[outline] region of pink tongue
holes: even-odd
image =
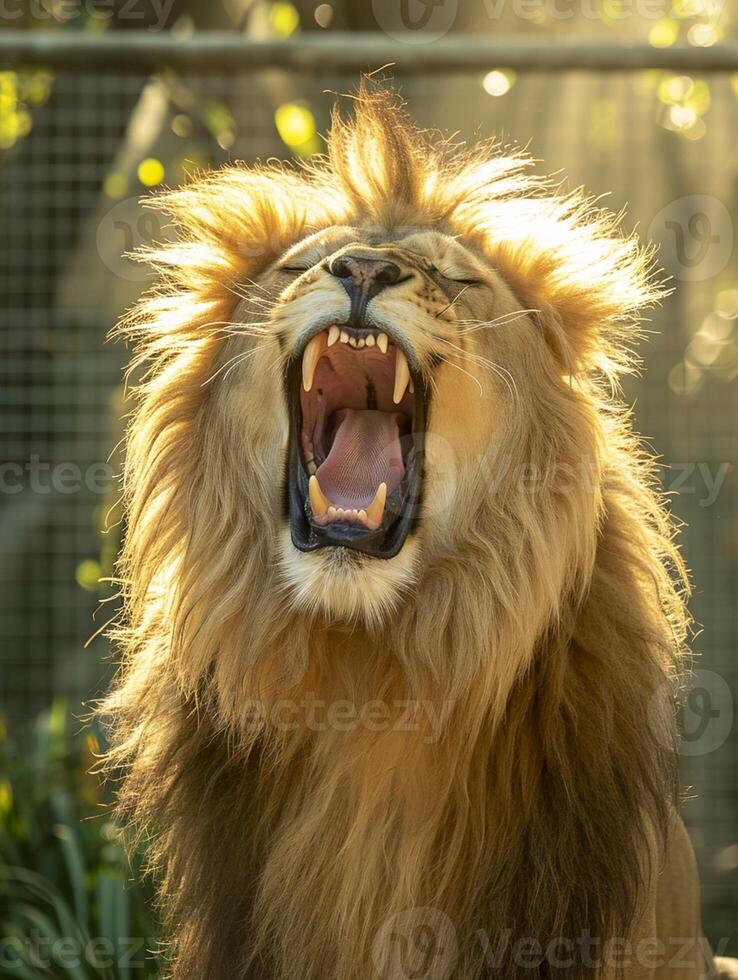
[[[337,427],[329,454],[316,473],[322,491],[332,504],[346,509],[366,507],[373,500],[380,483],[386,482],[389,494],[401,482],[404,472],[397,413],[368,410],[341,409],[331,420]]]

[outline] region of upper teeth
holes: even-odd
[[[322,331],[311,338],[304,350],[302,362],[303,386],[307,393],[312,389],[317,364],[326,349],[339,342],[357,348],[376,346],[383,355],[387,353],[389,345],[388,335],[382,332],[377,335],[371,334],[367,335],[365,342],[349,336],[347,332],[334,325],[327,331]],[[393,395],[393,404],[399,404],[409,388],[411,394],[414,390],[411,379],[409,367],[404,353],[399,347],[395,347],[395,375]]]
[[[402,350],[396,346],[395,375],[393,398],[394,404],[399,404],[403,397],[410,381],[410,373],[406,358]]]
[[[304,351],[302,364],[303,380],[303,387],[307,393],[311,390],[317,364],[328,342],[328,338],[326,333],[322,331],[311,339],[308,343]]]

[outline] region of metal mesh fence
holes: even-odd
[[[275,109],[291,106],[295,143],[309,144],[311,120],[325,132],[333,91],[351,90],[354,77],[295,78],[285,71],[166,72],[154,77],[119,70],[50,71],[35,68],[1,73],[0,96],[16,115],[15,129],[0,122],[2,231],[0,242],[0,399],[2,403],[0,526],[0,712],[26,718],[61,693],[75,706],[105,686],[105,640],[84,644],[111,611],[96,580],[111,573],[120,529],[101,532],[115,498],[124,352],[105,342],[106,333],[143,286],[146,274],[123,254],[165,231],[137,202],[150,184],[177,184],[196,168],[289,153],[275,126]],[[565,168],[573,186],[584,182],[595,192],[613,191],[608,202],[614,209],[629,204],[628,223],[658,241],[677,290],[655,317],[643,377],[627,384],[639,428],[670,467],[663,480],[675,492],[674,511],[688,523],[681,540],[697,586],[692,611],[705,630],[695,642],[698,676],[684,709],[687,738],[683,773],[696,798],[684,810],[701,862],[706,927],[712,941],[731,935],[738,898],[738,731],[732,723],[736,667],[738,548],[735,463],[738,458],[737,336],[738,276],[732,261],[735,194],[729,161],[736,103],[728,75],[714,75],[709,85],[710,113],[705,131],[670,125],[680,88],[666,72],[553,75],[521,72],[498,79],[499,96],[488,94],[478,76],[427,75],[399,81],[412,111],[421,124],[452,130],[469,139],[497,132],[529,145],[550,172]],[[660,88],[671,82],[675,95],[670,103]]]

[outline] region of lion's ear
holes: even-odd
[[[487,242],[491,260],[512,288],[523,308],[529,309],[564,370],[574,374],[600,367],[613,374],[630,367],[632,343],[638,338],[637,325],[645,311],[668,293],[657,275],[652,248],[644,247],[634,235],[624,235],[620,229],[622,216],[595,207],[593,201],[576,192],[565,196],[531,196],[498,202],[487,224]]]
[[[545,299],[535,297],[525,306],[532,311],[530,315],[541,336],[549,348],[562,374],[573,377],[592,370],[601,371],[610,376],[615,376],[631,370],[634,360],[633,348],[640,337],[638,326],[639,316],[634,314],[619,318],[604,316],[600,319],[594,310],[589,317],[579,316],[569,309],[562,310]]]
[[[584,359],[582,353],[573,343],[557,311],[551,304],[537,300],[535,305],[526,307],[533,311],[530,315],[540,334],[545,340],[552,352],[557,363],[564,374],[573,376],[580,372]]]

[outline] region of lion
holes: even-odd
[[[697,878],[678,803],[674,684],[684,670],[689,627],[685,570],[649,457],[641,448],[618,394],[643,312],[664,295],[650,252],[582,192],[567,193],[534,174],[526,154],[488,142],[467,149],[417,129],[393,91],[365,81],[348,116],[336,108],[324,157],[293,165],[230,166],[155,199],[177,228],[175,239],[147,253],[158,280],[119,328],[133,346],[136,406],[128,427],[124,489],[127,530],[119,568],[124,613],[113,634],[123,659],[119,681],[101,709],[113,719],[109,765],[122,772],[119,811],[145,838],[159,887],[163,931],[175,980],[317,980],[531,978],[696,978],[715,968],[700,933]]]

